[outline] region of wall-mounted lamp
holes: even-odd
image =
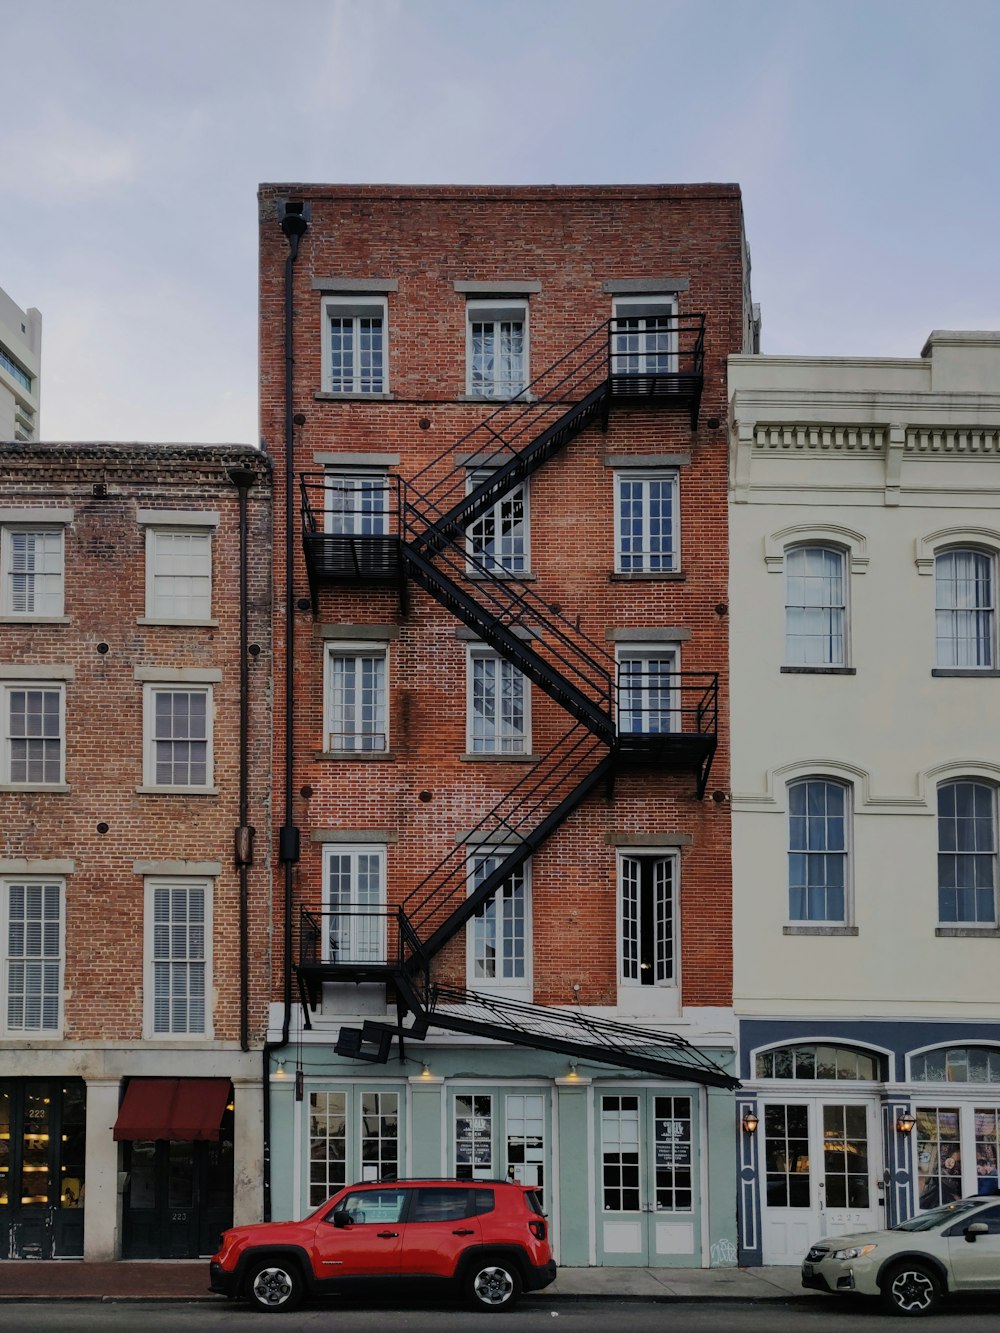
[[[277,1061],[275,1073],[275,1077],[285,1077],[285,1060],[282,1058]]]
[[[742,1121],[743,1130],[748,1134],[754,1134],[758,1128],[759,1118],[752,1110],[748,1110],[744,1115]]]
[[[567,1077],[570,1079],[574,1079],[578,1078],[577,1067],[576,1062],[570,1061],[569,1063]]]
[[[420,1078],[431,1078],[431,1071],[428,1063],[423,1061]]]
[[[898,1117],[896,1123],[896,1128],[899,1133],[907,1135],[912,1131],[916,1123],[913,1115],[907,1111],[903,1111]]]

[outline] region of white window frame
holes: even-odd
[[[937,789],[937,805],[935,816],[938,840],[937,857],[937,899],[938,923],[941,928],[974,931],[978,929],[993,931],[997,926],[998,852],[998,832],[1000,828],[998,817],[998,792],[995,784],[972,776],[950,778],[939,782]],[[968,785],[988,791],[990,795],[990,833],[992,846],[989,850],[944,849],[941,845],[943,828],[940,807],[941,794],[944,788]],[[941,901],[943,889],[941,881],[941,861],[943,856],[956,860],[964,856],[989,857],[991,862],[991,895],[992,911],[990,916],[985,918],[957,916],[946,920],[941,914]]]
[[[516,873],[521,879],[522,916],[520,921],[522,946],[521,974],[501,975],[506,969],[515,967],[518,961],[516,953],[509,954],[503,944],[508,938],[507,927],[518,922],[515,914],[503,906],[513,900],[503,897],[508,880],[466,925],[466,972],[468,989],[488,993],[497,992],[530,1000],[532,992],[532,915],[531,862],[529,858]],[[503,861],[513,848],[500,845],[470,849],[467,859],[467,897],[475,891],[478,867],[486,860]],[[501,974],[493,977],[477,976],[477,966],[486,938],[482,923],[488,919],[491,910],[496,949],[494,956],[495,971]]]
[[[680,516],[679,471],[675,468],[629,469],[614,471],[614,509],[615,571],[621,573],[642,573],[646,574],[676,572],[680,569]],[[624,537],[622,511],[623,505],[622,486],[623,482],[642,483],[641,550],[637,553],[629,553],[629,559],[636,562],[626,568],[626,555],[623,549]],[[652,482],[668,483],[670,490],[671,541],[667,551],[653,551],[650,528],[650,498],[648,484]]]
[[[0,786],[16,790],[43,790],[63,787],[65,783],[66,755],[66,702],[65,685],[52,679],[35,681],[16,679],[0,680],[0,703],[2,707],[2,752],[0,756]],[[28,693],[34,691],[58,695],[58,737],[12,737],[12,696],[17,693]],[[47,740],[57,739],[59,748],[59,772],[56,779],[45,781],[20,780],[13,777],[13,757],[14,741],[22,739]]]
[[[935,620],[935,666],[942,670],[983,671],[995,671],[997,662],[997,560],[995,552],[981,547],[951,545],[936,550],[934,558]],[[989,582],[989,595],[986,605],[972,607],[942,606],[940,598],[943,580],[939,580],[939,570],[944,560],[960,556],[973,557],[984,562]],[[961,636],[957,633],[940,634],[939,629],[943,617],[948,617],[951,623],[956,626],[962,617],[985,617],[986,633]],[[941,660],[944,656],[954,659],[972,656],[981,657],[985,651],[988,661]]]
[[[515,758],[531,754],[531,694],[530,681],[518,667],[488,645],[474,642],[468,646],[467,655],[466,720],[466,753],[473,756],[495,756]],[[520,733],[512,732],[507,736],[501,735],[494,725],[493,744],[487,748],[485,741],[489,738],[476,736],[475,687],[476,662],[494,661],[497,665],[494,680],[494,712],[502,699],[502,676],[507,672],[515,673],[512,679],[519,679],[521,688],[522,727]],[[504,741],[511,741],[505,748]]]
[[[625,688],[626,677],[621,669],[625,661],[669,661],[668,677],[676,677],[681,670],[680,651],[678,644],[629,641],[616,644],[617,679],[617,702],[616,713],[620,735],[663,735],[676,734],[683,731],[682,695],[674,682],[666,690],[666,707],[653,708],[650,703],[651,696],[655,696],[647,680],[638,690],[640,727],[626,729],[623,723],[634,710],[629,707],[629,700],[634,699],[636,694]],[[655,718],[662,721],[664,717],[669,725],[653,727],[648,724]],[[643,680],[649,676],[649,672],[643,672]]]
[[[175,1041],[190,1038],[210,1038],[214,1035],[212,1002],[213,994],[213,908],[214,880],[210,878],[157,876],[144,879],[144,994],[143,1017],[144,1039],[156,1041]],[[182,959],[156,959],[155,905],[157,892],[202,890],[204,908],[202,920],[203,956],[200,960],[187,955]],[[200,963],[202,970],[204,1023],[202,1028],[173,1029],[172,1024],[165,1030],[156,1030],[156,962],[167,963],[170,968],[179,963],[190,969]],[[171,928],[168,932],[173,941],[174,932]]]
[[[65,524],[24,522],[20,523],[4,523],[0,529],[0,615],[6,620],[44,621],[63,618],[65,605]],[[20,535],[41,538],[58,537],[57,569],[45,569],[41,571],[15,571],[14,538]],[[16,573],[23,574],[25,579],[56,580],[57,592],[48,596],[49,604],[28,610],[15,607],[14,582]]]
[[[388,300],[386,296],[364,293],[353,295],[325,295],[321,301],[322,345],[322,373],[321,380],[323,392],[345,396],[380,397],[390,393],[389,372],[389,337]],[[381,366],[379,375],[362,373],[359,358],[361,319],[381,319]],[[333,371],[333,352],[332,323],[333,319],[352,320],[352,375],[342,376],[335,381]]]
[[[818,669],[848,667],[850,658],[850,552],[843,547],[827,542],[798,542],[787,547],[784,553],[784,663],[789,666]],[[797,574],[790,572],[789,562],[794,556],[821,552],[824,557],[836,557],[840,566],[841,599],[838,603],[832,596],[825,602],[790,601],[789,580],[794,577],[828,584],[830,576]],[[791,633],[790,616],[791,611],[810,612],[815,616],[826,615],[828,624],[825,634]],[[810,656],[808,648],[815,640],[824,648],[818,660],[807,660]],[[838,618],[840,634],[836,632]],[[835,648],[839,638],[839,653]]]
[[[786,906],[788,925],[799,929],[850,928],[853,922],[853,877],[854,855],[853,839],[854,789],[851,783],[826,773],[808,773],[788,781],[786,789],[788,815],[786,827]],[[844,794],[844,845],[842,849],[814,848],[808,847],[808,828],[805,847],[793,847],[792,828],[792,789],[801,785],[814,783],[841,789]],[[838,917],[827,916],[817,917],[805,916],[793,917],[791,913],[791,896],[793,889],[791,869],[791,856],[811,854],[827,857],[838,856],[843,860],[843,914]],[[807,896],[806,907],[808,908],[808,881],[804,887]]]
[[[18,1039],[61,1038],[64,1023],[63,1002],[65,959],[65,881],[62,877],[35,874],[0,876],[0,1035]],[[41,992],[55,996],[57,1014],[55,1024],[48,1026],[12,1026],[10,1022],[11,980],[12,959],[10,954],[11,934],[11,917],[10,906],[11,890],[20,886],[54,890],[58,898],[58,950],[57,979]],[[41,963],[44,970],[45,963],[53,961],[53,956],[40,951],[30,959],[34,963]],[[29,959],[29,954],[26,948],[21,959]]]
[[[149,682],[144,685],[143,709],[144,713],[143,778],[143,789],[164,793],[189,794],[214,792],[214,692],[212,684],[196,682],[163,680]],[[206,781],[202,784],[163,784],[156,781],[156,750],[158,739],[155,734],[156,716],[156,696],[162,693],[200,695],[206,696],[206,734],[204,738],[206,745]]]
[[[530,382],[530,368],[529,303],[525,298],[498,297],[491,299],[467,299],[465,315],[466,339],[466,394],[474,398],[502,402],[513,400],[524,394]],[[494,350],[494,374],[490,384],[476,383],[474,361],[473,324],[492,324],[496,338],[498,324],[519,322],[522,327],[522,380],[516,389],[511,387],[515,381],[498,379],[496,373],[496,353]]]
[[[680,857],[676,851],[660,847],[618,849],[616,871],[617,966],[619,986],[644,991],[677,989],[679,985],[680,961]],[[640,866],[639,899],[636,908],[635,943],[631,943],[632,932],[627,929],[626,910],[629,887],[627,883],[629,863],[662,861],[670,866],[669,897],[669,914],[661,913],[656,902],[652,904],[654,937],[662,928],[661,922],[666,920],[670,948],[669,975],[655,975],[650,984],[641,981],[641,952],[639,942],[641,935],[642,887]],[[659,958],[655,958],[653,968],[654,974],[659,971]]]
[[[389,647],[387,643],[374,641],[337,641],[326,644],[325,662],[324,719],[324,748],[325,752],[347,755],[385,753],[389,752]],[[381,723],[381,729],[357,730],[352,733],[334,731],[336,699],[334,676],[334,663],[336,659],[353,659],[357,676],[359,664],[364,660],[380,661],[382,666],[381,686],[376,695],[375,721]],[[354,707],[355,720],[362,709],[361,702],[356,701]],[[361,694],[361,686],[355,682],[355,695]],[[342,743],[337,743],[338,733]]]
[[[466,527],[467,573],[479,575],[486,571],[493,577],[518,579],[529,573],[531,565],[529,484],[526,478],[500,496],[491,506]],[[491,555],[481,545],[477,546],[478,535],[477,530],[486,520],[492,520],[494,531],[502,533],[505,520],[504,510],[519,500],[522,508],[522,518],[520,526],[520,552],[513,551],[513,559],[505,558],[505,551]],[[466,481],[467,495],[490,476],[490,469],[469,470]]]
[[[678,302],[676,296],[665,294],[650,294],[643,296],[614,298],[612,306],[612,373],[622,375],[653,375],[676,374],[678,369],[678,334],[677,330]],[[669,330],[646,329],[646,320],[665,317],[672,321]],[[667,347],[650,349],[650,337],[666,332]],[[618,321],[637,320],[639,325],[634,329],[617,329]],[[636,347],[628,347],[624,341],[629,338],[636,338]],[[661,366],[655,358],[666,357],[666,367]]]
[[[327,467],[324,476],[324,532],[329,535],[373,537],[386,536],[389,532],[389,491],[388,474],[385,469],[369,468],[345,468]],[[363,509],[357,497],[353,502],[353,507],[346,513],[332,502],[337,494],[356,497],[376,495],[381,497],[381,504],[369,509]]]
[[[325,963],[383,963],[387,961],[387,845],[383,843],[352,843],[325,843],[323,850],[322,885],[322,916],[321,961]],[[339,900],[335,905],[331,898],[331,863],[335,857],[348,857],[351,895],[345,908]],[[376,898],[361,899],[358,895],[359,860],[361,856],[374,857],[377,870]],[[362,919],[370,913],[374,920],[366,925]],[[338,912],[344,913],[344,918],[338,919]]]
[[[145,619],[147,623],[183,625],[213,624],[212,610],[213,588],[213,528],[206,524],[189,525],[171,524],[148,524],[146,528],[146,596]],[[184,577],[205,581],[207,585],[207,610],[205,614],[180,614],[164,611],[161,606],[158,585],[159,580]],[[173,573],[163,566],[165,558],[162,539],[177,536],[203,539],[207,546],[207,560],[203,561],[206,567],[190,573]],[[192,611],[192,603],[188,601],[188,611]]]

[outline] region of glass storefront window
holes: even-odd
[[[958,1108],[928,1108],[916,1107],[917,1161],[917,1189],[919,1205],[923,1211],[962,1198],[962,1161],[960,1131],[960,1114]]]
[[[784,1047],[758,1054],[755,1063],[756,1078],[832,1080],[877,1081],[880,1075],[877,1057],[851,1047],[821,1043],[804,1043]]]
[[[941,1048],[923,1053],[911,1057],[911,1077],[915,1082],[951,1082],[1000,1083],[1000,1049],[971,1046]]]

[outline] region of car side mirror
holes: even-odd
[[[964,1233],[966,1241],[974,1244],[978,1236],[989,1234],[989,1227],[987,1223],[983,1222],[973,1222],[966,1227]]]
[[[352,1225],[351,1219],[348,1213],[344,1210],[337,1210],[332,1215],[332,1221],[334,1226],[338,1228],[346,1228]]]

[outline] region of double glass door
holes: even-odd
[[[761,1207],[763,1258],[764,1264],[798,1264],[812,1243],[821,1236],[885,1226],[875,1104],[868,1099],[842,1100],[797,1097],[794,1101],[760,1101],[761,1155]]]
[[[82,1257],[85,1173],[86,1088],[83,1080],[11,1080],[0,1080],[0,1253],[3,1257],[43,1259],[59,1257]]]

